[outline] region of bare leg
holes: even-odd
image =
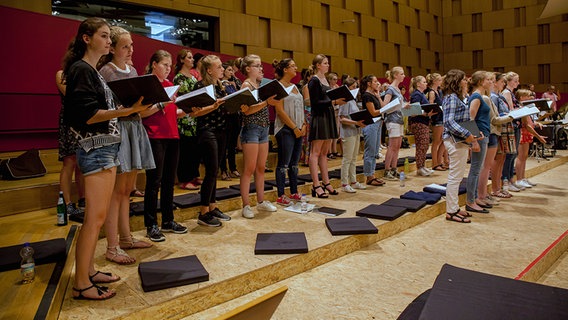
[[[478,183],[478,199],[482,201],[487,197],[487,185],[491,168],[492,168],[495,162],[495,156],[497,152],[497,147],[496,146],[487,149],[486,156],[484,160],[484,165],[480,173]]]
[[[250,204],[249,194],[251,177],[254,173],[257,166],[257,162],[259,150],[259,144],[251,143],[242,144],[243,152],[243,172],[240,178],[240,188],[243,207]],[[264,173],[265,162],[263,162],[259,165],[262,166]]]
[[[264,201],[264,186],[265,164],[267,160],[269,148],[269,143],[263,143],[258,145],[258,151],[256,161],[256,166],[254,175],[255,179],[255,183],[257,196],[257,202],[260,203]]]

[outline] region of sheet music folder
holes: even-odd
[[[151,74],[136,77],[117,80],[109,82],[107,84],[117,97],[123,106],[128,107],[132,105],[142,96],[144,97],[143,104],[152,104],[170,101],[175,92],[168,94],[156,76]]]

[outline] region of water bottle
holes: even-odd
[[[503,181],[503,185],[502,188],[505,193],[507,193],[509,190],[509,182],[507,178],[506,177]]]
[[[57,206],[57,225],[60,226],[64,226],[68,224],[68,218],[66,210],[66,207],[62,191],[60,191]]]
[[[19,253],[22,258],[21,265],[22,283],[26,284],[34,281],[35,275],[35,264],[33,256],[34,250],[27,241]]]
[[[301,214],[307,214],[308,212],[308,207],[306,194],[302,194],[301,198],[301,202],[300,207]]]
[[[404,163],[404,172],[407,176],[409,174],[409,170],[410,170],[409,166],[409,162],[408,157],[406,157]]]
[[[400,172],[399,176],[400,182],[400,187],[405,187],[405,179],[406,175],[405,172]]]

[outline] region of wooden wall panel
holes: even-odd
[[[503,0],[503,7],[504,9],[513,8],[522,7],[530,5],[536,5],[538,2],[538,0]]]
[[[346,57],[348,58],[364,60],[368,60],[371,58],[369,52],[370,54],[369,42],[368,38],[354,36],[352,35],[347,35],[347,52]]]
[[[268,48],[263,46],[247,46],[246,50],[247,50],[246,54],[255,54],[261,57],[262,62],[271,63],[275,59],[279,60],[282,59],[282,50]]]
[[[454,0],[442,0],[442,5],[441,3],[442,9],[442,15],[444,19],[444,21],[447,17],[451,17],[453,15],[452,10],[452,1]]]
[[[562,90],[564,89],[559,85],[563,82],[565,86],[568,86],[568,77],[566,76],[568,73],[568,66],[565,61],[564,63],[554,63],[550,65],[550,76],[551,84],[555,84],[560,87],[561,91]]]
[[[431,70],[435,70],[435,62],[436,64],[435,52],[427,50],[422,50],[421,53],[421,57],[422,65],[427,68],[430,68]]]
[[[284,15],[285,11],[281,0],[266,1],[264,0],[245,0],[245,4],[246,14],[280,20],[287,20]]]
[[[362,69],[363,71],[361,77],[363,77],[367,75],[375,75],[376,77],[380,77],[387,71],[382,69],[382,63],[378,62],[368,61],[363,61],[362,65]]]
[[[396,57],[394,43],[382,41],[377,41],[376,44],[376,48],[377,62],[383,63],[387,63],[392,64],[397,62]]]
[[[492,11],[492,2],[490,1],[461,1],[462,10],[462,14],[466,15],[470,15],[476,13],[488,12]]]
[[[303,25],[321,28],[323,25],[321,9],[321,4],[318,2],[310,0],[301,0],[302,10],[302,18],[301,22]]]
[[[515,27],[515,14],[514,9],[508,9],[510,10],[505,10],[490,12],[483,13],[482,18],[482,26],[484,31],[488,31],[498,29],[502,29],[511,28]]]
[[[426,0],[424,1],[428,1],[429,13],[430,13],[437,16],[442,16],[442,5],[443,1],[437,0]]]
[[[307,68],[311,65],[312,61],[315,56],[316,55],[312,53],[300,52],[293,52],[293,58],[295,62],[298,67],[298,73],[299,71],[300,73],[303,68]]]
[[[419,48],[428,48],[428,44],[425,31],[415,28],[411,28],[410,36],[411,36],[410,40],[410,44],[412,47]]]
[[[568,21],[563,22],[550,24],[550,40],[552,43],[557,42],[568,42]],[[537,38],[537,35],[535,35],[534,38]]]
[[[330,53],[337,52],[342,50],[342,45],[339,40],[340,40],[338,33],[332,31],[316,28],[312,28],[312,44],[314,53]]]
[[[258,17],[233,12],[221,11],[220,14],[220,40],[223,41],[243,44],[256,45],[260,45],[260,40],[257,35],[257,31],[259,27],[259,21]]]
[[[393,23],[395,22],[388,21],[388,38],[389,42],[391,42],[403,45],[409,45],[406,33],[405,26],[401,24]]]
[[[301,25],[274,20],[271,20],[270,34],[271,42],[271,46],[274,48],[292,51],[305,51],[308,49],[305,45],[305,43],[302,39],[302,32],[303,28]]]
[[[377,18],[372,16],[364,15],[364,13],[361,17],[362,32],[361,36],[373,39],[381,40],[385,40],[381,38],[381,33],[380,29],[381,27],[381,23],[380,19]]]
[[[418,64],[419,58],[417,53],[416,48],[411,47],[402,45],[400,47],[400,64],[404,66],[413,66],[411,67],[418,66]]]
[[[523,46],[530,45],[534,45],[538,44],[538,31],[537,26],[530,26],[526,27],[522,27],[509,29],[504,29],[504,46],[507,47]]]
[[[472,52],[459,52],[457,53],[446,53],[442,61],[443,65],[443,70],[455,69],[453,68],[464,70],[464,71],[472,69]]]
[[[380,19],[385,19],[391,21],[395,21],[393,5],[391,1],[377,0],[373,0],[375,1],[374,6],[375,10],[374,16]]]
[[[490,70],[494,67],[508,66],[511,62],[515,60],[515,48],[501,48],[499,49],[492,49],[483,51],[483,61],[485,66],[488,66],[484,69]]]
[[[372,1],[370,0],[367,0],[363,1],[345,1],[345,8],[349,10],[363,14],[372,15],[373,13],[373,8]]]
[[[408,3],[408,4],[411,8],[415,8],[420,10],[422,11],[426,11],[427,9],[428,4],[428,0],[409,0]]]
[[[330,30],[339,32],[353,35],[357,35],[358,31],[357,21],[355,21],[355,16],[352,11],[347,10],[342,8],[330,7]]]
[[[559,42],[554,44],[541,45],[531,46],[527,46],[527,64],[544,64],[549,63],[549,64],[562,62],[562,46]]]
[[[444,48],[444,45],[443,36],[439,34],[435,34],[431,33],[430,36],[430,50],[440,52],[445,52],[446,48]]]
[[[405,25],[413,27],[418,28],[418,24],[417,17],[415,9],[405,5],[400,4],[399,7],[399,23]]]
[[[244,13],[244,8],[245,0],[235,0],[231,1],[219,0],[173,0],[179,2],[184,2],[193,5],[209,8],[220,9],[235,12]],[[146,2],[153,3],[156,5],[156,1],[152,0],[145,0]],[[139,1],[131,1],[139,3],[142,1],[138,0]],[[163,2],[172,2],[167,0],[166,0]]]
[[[356,67],[355,60],[346,58],[339,56],[331,55],[331,64],[330,71],[336,72],[341,78],[341,74],[348,74],[352,76],[359,76]]]
[[[456,34],[472,32],[472,16],[451,16],[443,18],[443,26],[444,34]]]
[[[420,11],[419,15],[420,17],[420,26],[417,27],[419,28],[434,33],[436,29],[437,28],[435,20],[433,15],[424,11]]]
[[[52,8],[51,1],[41,0],[4,0],[1,5],[9,7],[14,8],[45,14],[51,14]]]
[[[479,32],[467,33],[463,34],[463,51],[469,51],[492,48],[493,44],[493,39],[492,32],[488,31],[483,32]]]

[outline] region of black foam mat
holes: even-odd
[[[385,166],[384,162],[379,162],[381,163],[376,163],[375,170],[384,170],[385,168]]]
[[[397,207],[380,204],[381,205],[372,204],[355,212],[357,216],[378,219],[387,220],[391,221],[401,216],[408,211],[407,209],[402,207]]]
[[[438,202],[441,198],[443,196],[439,193],[432,193],[420,191],[421,192],[416,192],[412,190],[410,190],[400,196],[401,199],[406,199],[424,201],[428,204],[434,204]]]
[[[426,205],[426,201],[415,200],[405,199],[396,198],[392,198],[382,203],[385,205],[400,207],[406,208],[408,212],[409,211],[412,212],[416,212],[422,208]]]
[[[130,211],[131,215],[144,215],[144,201],[139,201],[141,202],[131,202],[130,205]],[[161,206],[160,201],[158,198],[157,207],[157,211],[160,212],[161,212]],[[176,205],[174,200],[174,205],[173,209],[175,210],[177,206]]]
[[[223,200],[238,197],[240,197],[240,190],[237,190],[229,188],[220,188],[216,189],[215,199],[218,200]]]
[[[341,171],[340,169],[336,169],[332,171],[329,171],[328,173],[328,177],[331,179],[341,179]]]
[[[460,268],[446,264],[442,268],[440,273],[436,279],[431,292],[421,313],[420,319],[452,319],[469,320],[478,319],[491,320],[514,319],[549,320],[563,320],[568,319],[568,290],[535,283],[517,280]]]
[[[174,195],[173,202],[177,207],[182,208],[186,208],[198,206],[200,205],[201,198],[200,194],[196,193],[189,193],[181,195],[175,196]]]
[[[277,184],[275,179],[271,180],[265,180],[265,185],[270,185],[272,190],[272,187],[277,187]],[[306,181],[299,178],[299,175],[298,178],[297,185],[303,185],[307,182]],[[290,186],[290,182],[288,178],[286,178],[285,181],[285,187],[289,187]],[[311,177],[310,180],[308,181],[311,181]]]
[[[306,253],[308,252],[308,245],[304,232],[292,232],[290,233],[258,233],[255,246],[255,254],[283,254]]]
[[[364,173],[364,168],[361,164],[360,166],[356,166],[356,174],[360,174]]]
[[[250,185],[249,189],[249,193],[255,193],[256,191],[256,186],[254,182],[251,182]],[[273,186],[269,184],[265,181],[264,186],[264,191],[268,191],[273,189]],[[240,185],[238,184],[234,184],[236,185],[230,185],[229,188],[240,191]]]
[[[419,320],[420,315],[429,296],[432,289],[428,289],[412,301],[403,311],[396,320]]]
[[[326,226],[332,235],[342,235],[365,234],[374,234],[378,233],[377,227],[372,224],[367,218],[357,217],[350,217],[348,218],[331,218],[325,219]]]
[[[301,181],[308,182],[312,182],[312,179],[310,174],[301,174],[303,175],[298,175],[298,180]],[[318,178],[321,182],[321,174],[318,174]]]
[[[54,239],[30,243],[30,245],[34,250],[34,256],[35,264],[38,265],[57,262],[61,260],[65,260],[67,256],[66,249],[66,241],[62,238]],[[20,268],[21,260],[20,251],[24,244],[9,246],[0,248],[0,267],[0,271],[14,270]]]
[[[209,274],[195,255],[169,259],[149,262],[143,262],[139,264],[138,270],[141,280],[143,290],[146,292],[186,285],[210,280],[209,279]]]

